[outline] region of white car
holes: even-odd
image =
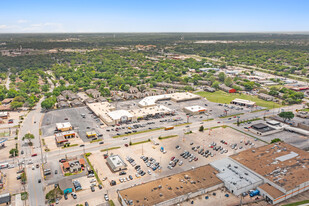
[[[104,199],[107,201],[109,201],[109,198],[107,194],[104,194]]]
[[[180,161],[178,164],[180,167],[183,163],[183,161]]]
[[[148,174],[151,175],[152,174],[150,170],[148,170]]]
[[[92,183],[96,182],[96,179],[92,179],[91,181],[90,179],[90,183]]]

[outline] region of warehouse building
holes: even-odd
[[[262,196],[271,204],[277,204],[285,200],[303,192],[309,190],[309,153],[305,151],[283,142],[250,149],[231,156],[229,157],[234,161],[236,161],[250,172],[263,179],[263,183],[257,187],[260,191]]]
[[[118,191],[118,199],[122,206],[133,205],[137,206],[138,205],[153,205],[157,206],[162,205],[175,205],[179,203],[183,202],[197,196],[205,194],[210,191],[217,189],[224,186],[223,182],[218,178],[216,176],[217,172],[214,168],[209,165],[205,165],[194,169],[169,176],[165,177],[138,185],[125,189]]]
[[[263,183],[263,179],[259,177],[253,173],[249,171],[244,167],[240,164],[232,159],[228,158],[223,158],[225,159],[218,160],[211,163],[209,164],[212,166],[220,172],[220,173],[217,174],[217,177],[224,182],[225,187],[232,193],[237,196],[252,189],[256,188]]]
[[[195,105],[194,106],[184,107],[184,109],[183,109],[186,114],[195,115],[199,114],[204,113],[206,112],[206,108],[201,106]]]

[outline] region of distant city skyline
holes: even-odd
[[[309,1],[303,0],[291,1],[293,0],[256,0],[250,1],[246,0],[236,0],[232,1],[228,0],[209,1],[197,0],[188,1],[182,0],[162,0],[150,1],[134,0],[130,1],[120,0],[116,1],[94,0],[68,0],[62,1],[58,0],[48,1],[30,0],[26,1],[22,0],[0,1],[0,33],[29,33],[94,32],[309,32]]]

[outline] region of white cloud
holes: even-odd
[[[63,25],[60,23],[48,22],[44,22],[46,23],[40,23],[32,24],[28,26],[23,28],[22,31],[25,32],[65,32]]]
[[[0,25],[0,29],[6,29],[7,27],[7,25]]]
[[[21,24],[29,22],[27,21],[29,20],[21,19],[16,22],[20,24]]]

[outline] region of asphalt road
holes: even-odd
[[[44,191],[45,183],[42,177],[42,172],[41,168],[32,170],[32,166],[38,163],[41,165],[43,159],[47,159],[47,162],[52,161],[57,161],[67,155],[73,156],[83,154],[83,152],[91,152],[111,147],[122,146],[129,143],[129,141],[135,142],[145,140],[151,137],[156,138],[160,136],[165,136],[175,134],[182,135],[189,130],[197,130],[201,125],[201,121],[194,122],[187,127],[189,125],[180,126],[168,131],[160,130],[128,136],[124,141],[124,137],[118,138],[106,138],[103,146],[98,143],[86,144],[84,148],[80,147],[72,147],[58,151],[54,151],[42,154],[39,135],[40,124],[44,115],[41,111],[41,99],[33,110],[29,112],[20,129],[19,138],[21,149],[25,153],[18,158],[16,158],[18,162],[24,160],[27,162],[30,158],[34,164],[32,165],[25,165],[27,173],[27,177],[28,183],[27,190],[29,194],[29,204],[32,206],[38,206],[45,205],[45,198]],[[219,125],[228,125],[236,128],[237,126],[232,123],[236,122],[236,118],[231,120],[218,118],[208,122],[203,122],[204,127],[207,128]],[[253,113],[246,113],[240,117],[246,119],[254,118],[256,116],[261,118],[265,115],[266,116],[281,111],[278,109],[268,111],[264,111]],[[26,142],[21,140],[24,135],[29,132],[35,135],[32,147],[26,145]],[[82,197],[78,197],[79,201],[100,197],[97,195],[90,194]],[[295,105],[284,108],[286,111],[301,108],[301,105]],[[101,190],[100,192],[96,192],[95,194],[102,194],[107,191]],[[32,157],[30,156],[36,152],[37,157]],[[42,179],[42,183],[38,183],[38,179]],[[5,160],[5,162],[12,162],[12,160]],[[115,187],[115,190],[120,188]],[[217,123],[219,120],[221,123]]]

